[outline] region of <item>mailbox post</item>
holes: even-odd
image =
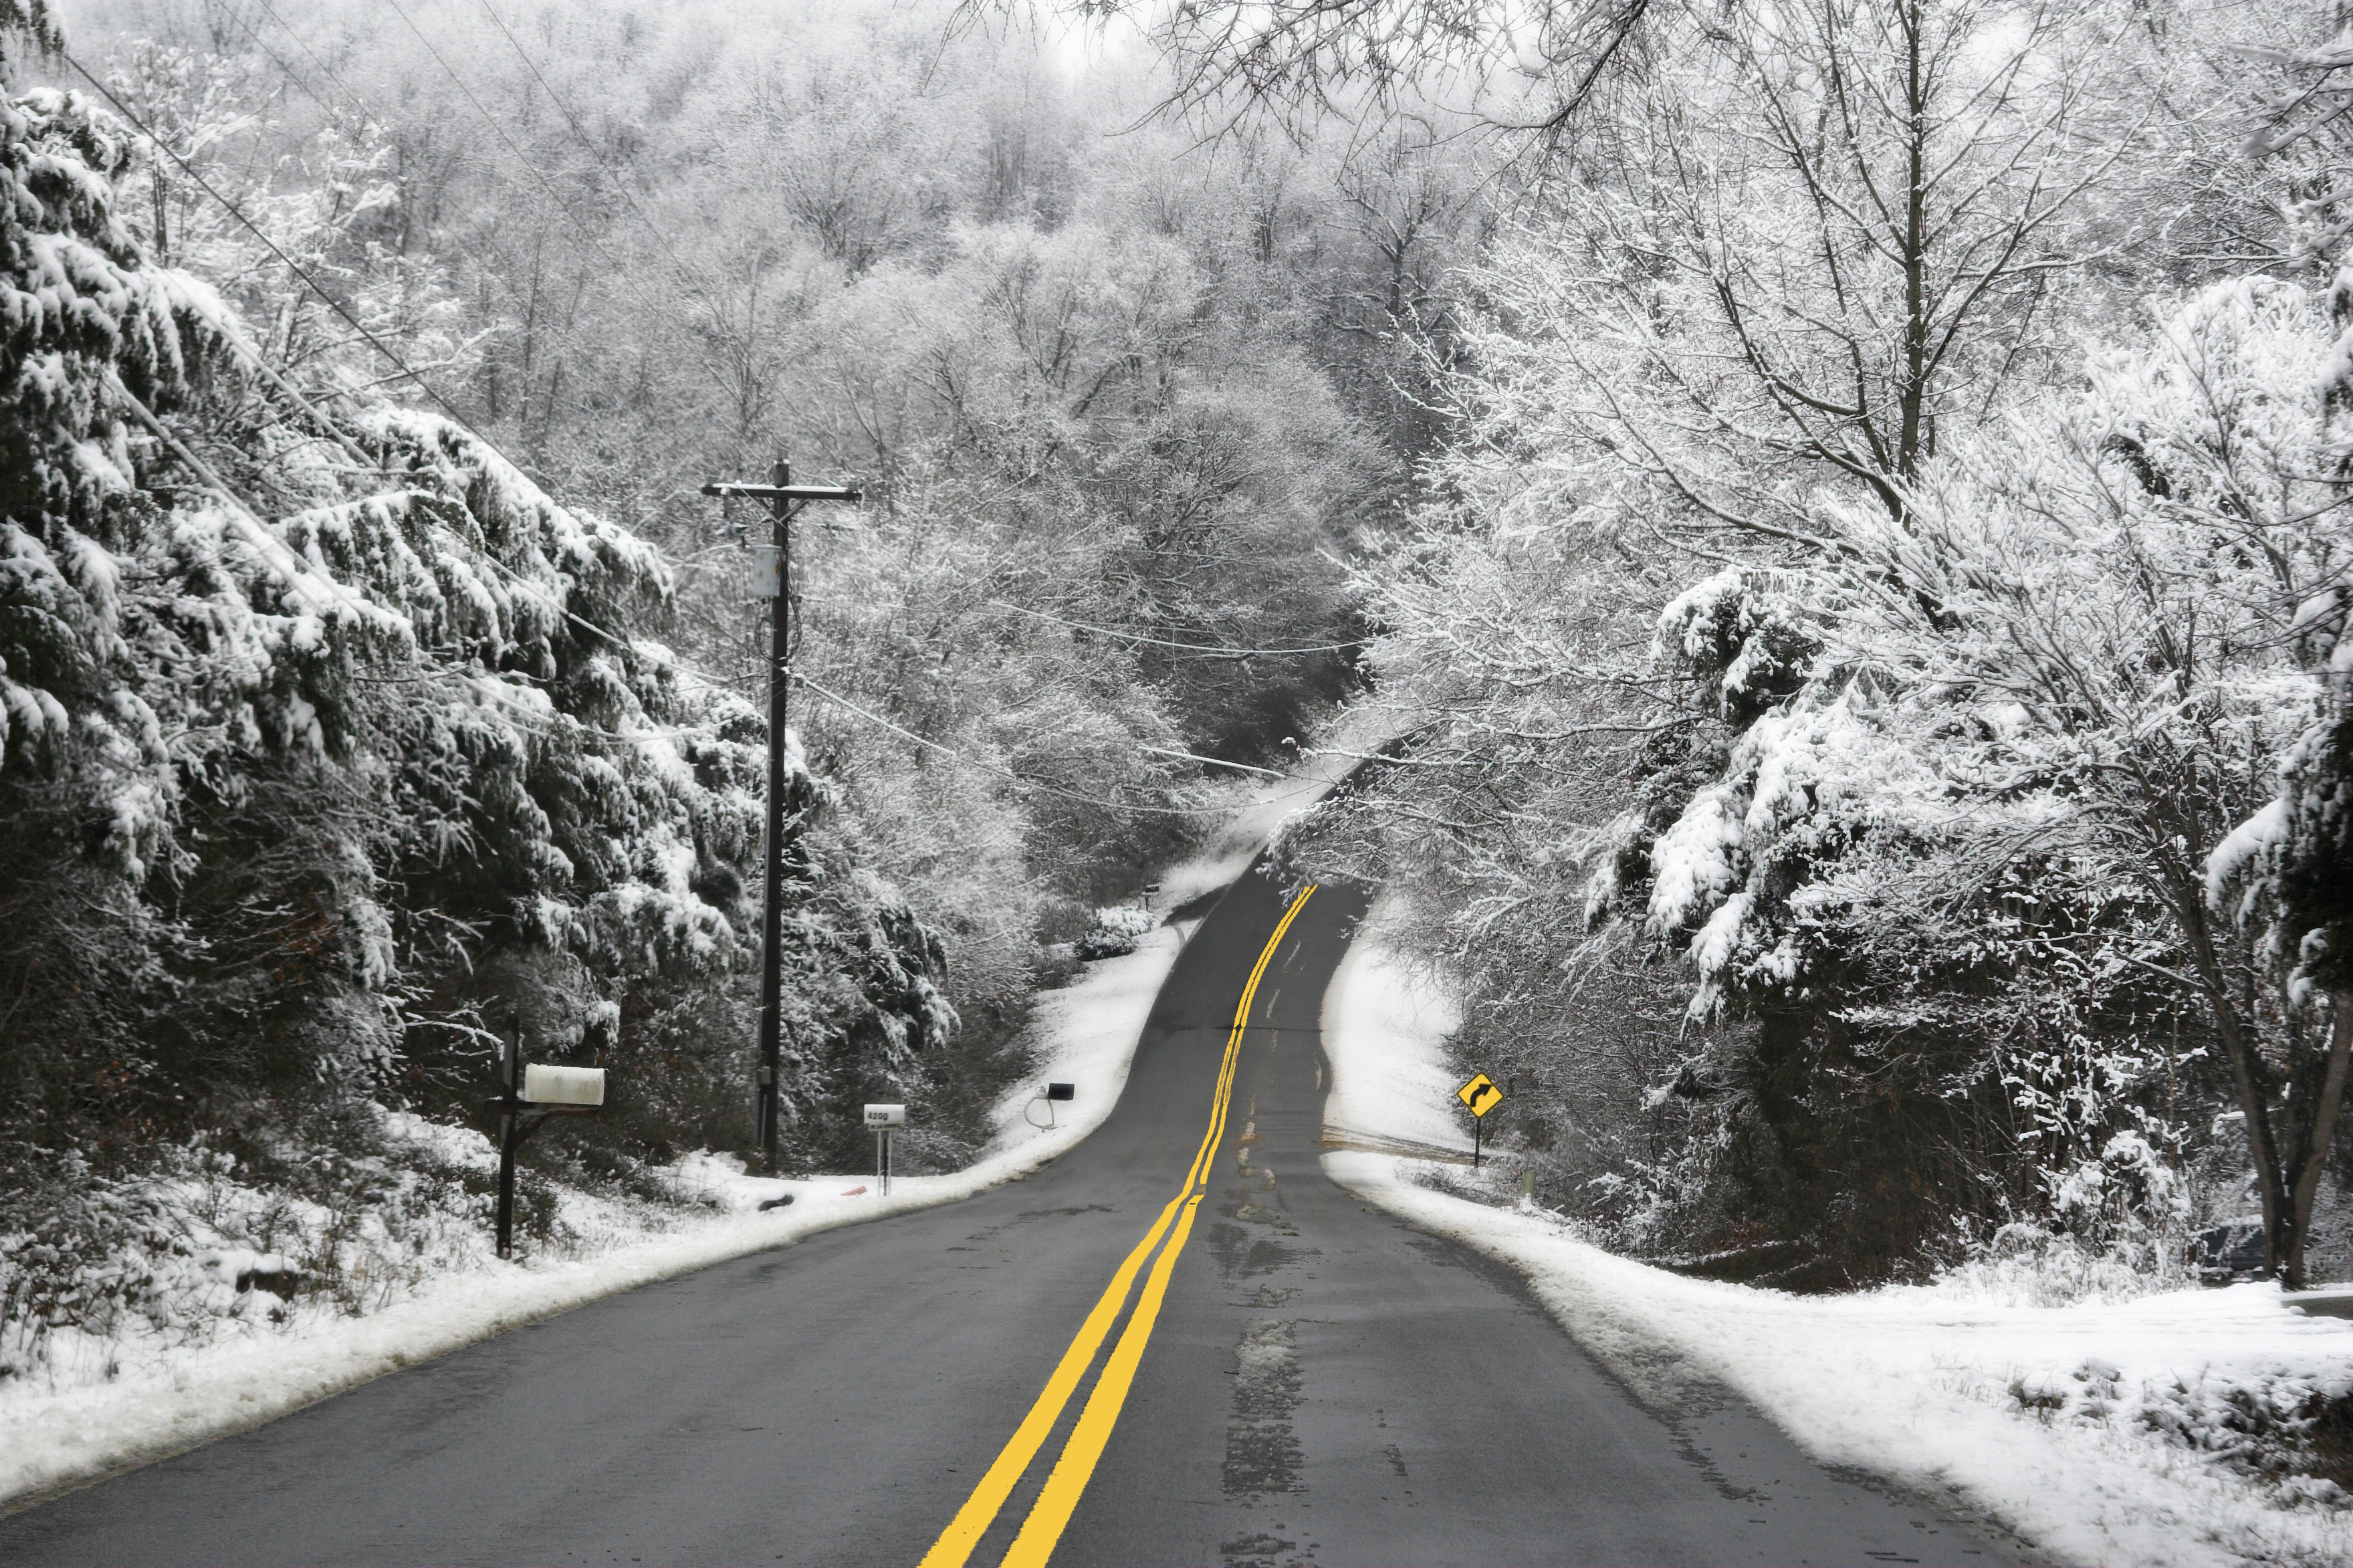
[[[517,1155],[522,1142],[548,1120],[559,1116],[593,1116],[602,1108],[605,1093],[605,1069],[522,1064],[521,1058],[521,1028],[506,1046],[502,1061],[503,1093],[489,1104],[501,1114],[501,1154],[496,1212],[496,1254],[501,1260],[511,1258]]]

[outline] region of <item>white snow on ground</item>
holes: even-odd
[[[974,1165],[948,1175],[897,1177],[886,1200],[865,1173],[790,1180],[747,1176],[733,1155],[691,1154],[671,1169],[677,1195],[702,1208],[649,1232],[645,1211],[575,1191],[563,1194],[562,1220],[590,1241],[572,1257],[543,1255],[500,1266],[478,1224],[453,1219],[467,1234],[434,1238],[443,1267],[366,1316],[348,1317],[304,1298],[281,1307],[259,1289],[235,1296],[233,1276],[277,1259],[207,1254],[194,1265],[219,1276],[222,1303],[235,1302],[224,1336],[203,1344],[174,1343],[170,1336],[79,1341],[59,1330],[43,1373],[0,1385],[0,1501],[85,1480],[256,1425],[398,1368],[620,1290],[791,1242],[826,1229],[963,1198],[1029,1173],[1072,1147],[1108,1117],[1124,1088],[1140,1032],[1162,983],[1198,920],[1153,929],[1132,954],[1092,963],[1071,986],[1039,996],[1031,1027],[1039,1066],[994,1110],[997,1136]],[[1276,821],[1330,787],[1322,777],[1296,785],[1270,785],[1203,856],[1163,875],[1182,899],[1216,889],[1241,871]],[[394,1135],[430,1144],[449,1163],[494,1169],[496,1151],[484,1134],[395,1111],[387,1119]],[[1049,1106],[1036,1099],[1050,1080],[1072,1082],[1076,1099]],[[793,1205],[763,1214],[758,1205],[788,1193]]]
[[[1037,997],[1030,1029],[1040,1044],[1039,1065],[1030,1078],[1002,1100],[992,1113],[998,1133],[979,1162],[950,1181],[999,1165],[1008,1167],[985,1185],[1024,1174],[1073,1146],[1108,1118],[1124,1087],[1142,1027],[1179,950],[1200,922],[1195,920],[1155,929],[1141,939],[1135,953],[1094,962],[1078,983]],[[1056,1104],[1039,1100],[1047,1083],[1071,1082],[1075,1099]],[[1040,1131],[1050,1118],[1055,1130]]]
[[[282,1304],[261,1289],[235,1290],[237,1275],[284,1265],[277,1256],[213,1247],[185,1261],[193,1282],[207,1290],[213,1337],[197,1342],[195,1330],[102,1337],[55,1330],[40,1372],[0,1385],[0,1501],[72,1484],[260,1423],[388,1372],[620,1290],[791,1242],[818,1231],[958,1199],[1029,1173],[1076,1144],[1107,1118],[1124,1088],[1140,1030],[1170,966],[1198,920],[1152,929],[1133,954],[1093,963],[1072,986],[1039,996],[1031,1027],[1039,1067],[994,1110],[997,1135],[974,1166],[948,1175],[898,1177],[887,1200],[866,1173],[788,1180],[747,1176],[734,1157],[691,1153],[670,1171],[675,1194],[696,1210],[674,1215],[566,1188],[559,1197],[562,1226],[584,1243],[499,1265],[473,1215],[433,1215],[416,1225],[418,1282],[391,1279],[368,1289],[378,1306],[356,1317],[308,1295]],[[1318,801],[1354,763],[1353,756],[1311,756],[1294,777],[1263,782],[1198,856],[1162,873],[1164,910],[1224,886],[1241,872],[1285,817]],[[429,1147],[445,1164],[494,1170],[495,1148],[481,1132],[389,1111],[387,1131]],[[1077,1098],[1050,1105],[1037,1099],[1049,1080],[1072,1082]],[[791,1205],[762,1213],[760,1203],[790,1194]],[[315,1226],[333,1219],[322,1212],[296,1217]]]
[[[1345,1149],[1324,1156],[1327,1173],[1364,1197],[1519,1268],[1565,1329],[1638,1389],[1664,1396],[1693,1375],[1736,1388],[1823,1461],[1871,1469],[1982,1511],[2062,1561],[2096,1564],[2344,1563],[2353,1561],[2353,1511],[2327,1482],[2257,1480],[2224,1461],[2249,1426],[2353,1387],[2353,1321],[2300,1314],[2267,1285],[2187,1290],[2060,1307],[2018,1305],[2016,1293],[1968,1280],[1817,1298],[1683,1278],[1614,1256],[1579,1239],[1567,1221],[1525,1205],[1500,1208],[1433,1189],[1421,1178],[1460,1169]],[[1430,1141],[1432,1124],[1419,1100],[1452,1088],[1441,1054],[1446,1008],[1398,1005],[1411,973],[1381,951],[1377,908],[1325,1005],[1325,1049],[1335,1067],[1336,1119],[1376,1139]]]
[[[1350,946],[1328,989],[1321,1025],[1326,1042],[1410,1041],[1427,1048],[1330,1051],[1334,1078],[1324,1112],[1327,1136],[1337,1142],[1471,1150],[1468,1118],[1452,1093],[1459,1084],[1437,1046],[1459,1023],[1454,1007],[1423,985],[1367,930]]]

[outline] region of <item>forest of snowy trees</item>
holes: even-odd
[[[386,1115],[478,1125],[496,1043],[519,1029],[535,1058],[602,1064],[626,1087],[610,1116],[533,1150],[544,1171],[660,1194],[643,1173],[691,1149],[744,1149],[751,1129],[765,637],[741,516],[699,492],[790,457],[797,477],[860,484],[867,503],[799,526],[786,995],[787,1159],[822,1168],[856,1155],[859,1101],[904,1099],[918,1111],[902,1164],[954,1167],[981,1142],[1032,991],[1069,971],[1051,952],[1223,815],[1218,763],[1272,763],[1356,681],[1345,559],[1402,509],[1407,473],[1385,431],[1413,426],[1388,301],[1437,274],[1447,226],[1384,252],[1380,215],[1409,168],[1356,176],[1282,145],[1196,159],[1181,129],[1130,129],[1146,68],[1074,77],[1027,37],[956,30],[938,7],[235,3],[15,9],[17,97],[5,120],[9,510],[0,563],[0,1139],[11,1309],[72,1314],[93,1270],[137,1296],[141,1253],[166,1244],[172,1186],[221,1173],[358,1222],[421,1197]]]
[[[2336,0],[0,0],[14,96],[0,112],[0,1218],[11,1319],[134,1300],[169,1186],[223,1173],[335,1215],[441,1202],[385,1138],[388,1116],[475,1123],[497,1041],[616,1069],[616,1114],[534,1152],[543,1173],[658,1195],[662,1163],[749,1140],[765,638],[745,543],[765,522],[700,494],[776,462],[868,498],[799,525],[786,976],[789,1158],[806,1167],[847,1158],[860,1100],[919,1106],[918,1166],[967,1160],[1056,952],[1222,816],[1234,765],[1281,767],[1351,702],[1394,739],[1366,785],[1286,830],[1291,865],[1384,884],[1397,935],[1463,1004],[1458,1050],[1514,1090],[1501,1136],[1527,1160],[1531,1194],[1628,1250],[1801,1289],[1911,1277],[1991,1251],[2149,1274],[2181,1268],[2193,1234],[2259,1217],[2264,1266],[2299,1279],[2353,1254],[2342,1100],[2353,1034],[2349,460],[2353,36]]]
[[[1168,36],[1196,79],[1304,116],[1339,96],[1447,89],[1523,136],[1514,187],[1477,258],[1453,274],[1457,328],[1424,351],[1445,434],[1422,467],[1411,537],[1357,567],[1379,700],[1398,708],[1403,766],[1303,837],[1407,900],[1417,943],[1464,992],[1466,1058],[1514,1082],[1545,1193],[1624,1245],[1734,1277],[1812,1289],[1910,1275],[1991,1248],[2091,1270],[2176,1271],[2191,1233],[2258,1220],[2260,1267],[2295,1280],[2348,1258],[2340,1108],[2353,1030],[2347,784],[2348,340],[2347,16],[2337,5],[2065,5],[1994,0],[1806,0],[1789,6],[1482,5],[1416,7],[1427,30],[1381,31],[1373,6],[1186,7]]]

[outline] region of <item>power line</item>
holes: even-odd
[[[659,309],[639,285],[634,273],[608,250],[585,223],[565,204],[550,178],[521,151],[461,79],[458,78],[446,61],[417,28],[416,24],[402,11],[402,18],[418,37],[437,63],[505,143],[517,161],[529,170],[541,184],[548,188],[558,216],[572,228],[574,232],[610,267],[613,273],[650,314],[659,314]],[[261,0],[263,9],[327,75],[366,121],[375,121],[378,118],[369,104],[353,89],[271,8],[267,0]],[[269,48],[253,28],[240,17],[240,24],[258,47],[261,47],[293,84],[317,103],[349,134],[351,128],[344,124],[342,115],[281,58]],[[684,279],[691,291],[696,286],[692,279]]]
[[[217,202],[289,268],[291,272],[406,378],[446,412],[452,420],[479,439],[483,439],[457,409],[283,249],[229,198],[219,191],[71,54],[60,50],[60,56],[127,121],[177,165],[186,176]]]
[[[406,616],[325,570],[313,573],[197,455],[174,435],[110,372],[109,387],[149,430],[227,504],[235,531],[283,582],[316,609],[338,602],[364,618],[414,626]],[[524,720],[539,718],[535,710],[522,710],[508,718],[512,726],[548,740],[566,739],[639,744],[671,741],[712,732],[716,725],[670,726],[623,733],[572,720],[581,733],[571,736]],[[418,683],[452,684],[506,702],[515,702],[512,686],[498,678],[434,663],[426,649],[417,648],[426,668],[415,679]],[[628,645],[541,595],[537,586],[484,552],[478,559],[495,574],[564,618],[628,651],[636,651]],[[305,404],[304,407],[323,423],[323,417]]]
[[[200,174],[101,81],[68,53],[61,56],[132,125],[278,257],[299,279],[347,321],[400,373],[441,407],[451,421],[494,456],[501,456],[495,444],[475,428],[455,407],[286,253],[231,200]],[[249,363],[296,401],[323,430],[337,431],[336,426],[257,356],[238,333],[227,335],[235,350],[246,355]],[[543,596],[543,605],[618,647],[628,649],[629,645]],[[482,559],[528,595],[537,595],[538,588],[486,553]],[[364,455],[353,451],[353,456],[364,461]]]
[[[364,117],[373,118],[366,103],[315,50],[311,49],[307,40],[291,27],[275,10],[269,0],[258,0],[263,11],[330,79]],[[289,78],[296,80],[312,99],[326,107],[323,100],[288,70]],[[248,24],[245,25],[240,17],[240,23],[259,45],[259,39]]]
[[[316,610],[339,605],[364,618],[406,618],[328,571],[312,572],[221,479],[113,375],[110,387],[136,417],[227,504],[234,531],[276,576]],[[290,273],[338,313],[397,371],[442,407],[453,423],[496,458],[499,449],[285,252],[228,197],[203,177],[113,92],[70,55],[61,57],[125,119],[286,265]],[[538,712],[521,704],[506,682],[438,664],[426,655],[420,681],[469,690],[508,707],[507,723],[545,740],[571,739],[576,742],[636,744],[666,743],[709,731],[712,726],[670,727],[624,734],[574,721],[580,733],[567,736],[536,722]],[[634,644],[589,622],[486,551],[478,561],[521,595],[536,601],[568,623],[628,653],[637,652]],[[341,428],[258,355],[239,333],[228,333],[231,349],[291,400],[358,462],[368,462]],[[333,110],[273,53],[271,57],[293,82],[332,115]]]
[[[161,420],[110,372],[109,387],[152,433],[216,494],[227,509],[233,531],[281,581],[314,609],[327,609],[338,604],[366,619],[414,628],[405,616],[326,571],[312,572],[198,456],[173,435]],[[468,690],[512,707],[507,721],[511,726],[546,740],[643,744],[699,737],[714,730],[716,725],[664,727],[623,733],[572,720],[579,734],[567,734],[538,723],[538,710],[521,704],[512,685],[493,675],[467,671],[434,663],[421,647],[417,650],[426,666],[415,680]],[[505,573],[515,584],[535,591],[489,555],[480,558],[495,571]],[[607,635],[559,605],[549,606],[592,631]]]
[[[406,627],[413,634],[413,626],[405,616],[324,570],[314,572],[252,511],[227,483],[110,372],[109,387],[143,425],[226,504],[232,530],[280,580],[315,611],[342,606],[364,619]],[[417,649],[425,667],[416,680],[471,691],[512,706],[507,723],[545,740],[573,740],[641,744],[658,741],[667,743],[696,732],[691,727],[672,727],[626,734],[572,721],[582,733],[572,737],[536,722],[541,714],[520,701],[510,684],[493,676],[461,670],[434,662],[424,648]],[[551,605],[560,614],[605,636],[564,607]],[[503,565],[486,554],[481,559],[495,571],[506,572]],[[514,585],[536,590],[507,572]]]
[[[942,756],[962,767],[987,773],[1008,781],[1023,789],[1041,792],[1082,804],[1134,814],[1193,817],[1229,816],[1230,808],[1183,808],[1136,805],[1092,796],[1022,776],[1000,767],[968,758],[942,743],[914,732],[857,704],[796,671],[789,671],[790,679],[850,712]]]
[[[397,0],[385,0],[516,160],[546,189],[559,214],[605,262],[650,315],[659,316],[661,309],[643,290],[633,271],[610,251],[569,206],[551,178],[523,152],[433,44]],[[709,291],[688,269],[665,234],[636,201],[634,195],[616,178],[616,190],[654,234],[670,258],[680,282],[690,295],[708,297]],[[522,61],[548,92],[551,100],[602,168],[602,158],[527,54]],[[521,47],[493,13],[491,18],[521,56]]]
[[[396,0],[385,1],[513,157],[546,190],[556,212],[586,245],[606,262],[613,275],[653,319],[663,315],[662,308],[646,292],[634,269],[615,255],[570,206],[550,176],[524,153]],[[490,18],[507,39],[599,166],[613,179],[616,191],[649,228],[669,256],[679,282],[689,296],[711,300],[711,291],[680,257],[669,237],[609,167],[566,106],[494,12]],[[360,100],[337,79],[347,94]]]
[[[450,420],[491,455],[504,459],[499,448],[391,348],[373,333],[311,275],[282,250],[237,204],[204,178],[114,93],[68,53],[61,57],[142,134],[285,264],[291,273],[345,321],[406,379],[413,383],[446,413]],[[577,626],[623,650],[635,653],[634,647],[541,594],[539,587],[486,552],[481,558],[492,571],[505,577],[511,585]],[[365,456],[350,447],[334,423],[260,359],[239,334],[229,334],[229,342],[252,367],[290,396],[322,429],[334,433],[355,459],[365,462]]]
[[[997,599],[986,601],[991,605],[1072,628],[1137,643],[1232,659],[1263,657],[1300,656],[1353,649],[1366,646],[1363,639],[1355,642],[1292,648],[1238,648],[1176,642],[1132,631],[1078,622]]]
[[[228,506],[232,531],[237,534],[274,574],[312,610],[331,611],[339,605],[379,625],[396,619],[414,632],[412,624],[325,571],[315,573],[280,539],[207,465],[175,437],[149,408],[124,385],[119,374],[110,365],[105,374],[107,386],[121,404]]]
[[[654,220],[587,133],[581,122],[487,0],[479,0],[480,7],[543,89],[577,140],[612,182],[614,188],[670,256],[681,281],[692,291],[703,291],[694,274],[671,243],[668,230]]]
[[[652,300],[640,291],[631,271],[597,239],[572,210],[551,178],[532,161],[431,42],[398,0],[385,0],[514,158],[545,189],[558,211],[651,313],[658,310]]]
[[[1220,767],[1280,779],[1287,776],[1275,770],[1205,756],[1187,752],[1136,742],[1137,748],[1144,752],[1170,758],[1192,762],[1208,766]]]
[[[399,18],[403,21],[409,21],[409,30],[417,36],[433,56],[433,64],[438,64],[459,91],[466,95],[466,101],[472,103],[476,110],[490,125],[491,132],[497,132],[497,137],[506,143],[506,149],[515,155],[515,162],[527,168],[537,182],[547,188],[559,216],[563,216],[563,221],[572,226],[572,233],[575,233],[593,252],[597,252],[597,257],[602,257],[607,266],[611,266],[614,273],[624,287],[638,297],[638,304],[641,304],[651,313],[657,313],[657,307],[649,297],[638,287],[636,273],[632,273],[609,251],[588,227],[565,203],[563,196],[555,193],[555,184],[522,152],[522,148],[519,148],[509,139],[487,109],[482,109],[482,100],[475,98],[464,82],[459,79],[459,75],[449,68],[449,61],[446,61],[426,39],[423,33],[417,33],[417,25],[410,21],[406,12],[402,12]],[[288,26],[284,16],[271,9],[268,0],[261,0],[261,8],[269,15],[269,18],[276,24],[301,47],[301,52],[311,58],[311,64],[314,64],[327,74],[327,80],[331,80],[341,89],[346,99],[351,99],[351,106],[360,111],[360,117],[364,120],[380,120],[375,109],[370,109],[367,100],[353,90],[351,84],[334,72],[334,67],[322,60],[308,42],[304,42],[301,33],[295,33],[291,26]],[[245,28],[245,37],[254,39],[254,47],[269,56],[272,62],[287,74],[287,79],[303,89],[303,94],[334,118],[334,122],[347,132],[351,132],[351,127],[343,124],[343,115],[334,109],[334,103],[331,103],[294,69],[294,66],[290,66],[263,41],[259,34],[254,32],[254,27],[241,17],[237,21],[237,25]],[[548,97],[555,97],[555,89],[548,89]],[[530,64],[530,58],[524,58],[523,64]],[[675,252],[670,252],[670,256],[675,262]],[[691,289],[691,278],[689,279],[690,285]],[[558,102],[558,109],[564,108]]]
[[[69,54],[64,54],[63,58],[74,69],[111,104],[119,113],[177,165],[194,182],[258,238],[288,268],[289,271],[339,314],[372,346],[406,379],[413,383],[444,410],[454,423],[479,442],[493,455],[497,454],[497,447],[477,430],[434,388],[419,374],[409,367],[400,356],[361,322],[339,301],[327,292],[317,280],[289,256],[231,200],[210,183],[172,148],[110,89]],[[965,757],[939,742],[916,733],[865,709],[795,670],[789,674],[791,679],[850,712],[946,758],[960,766],[998,776],[1025,790],[1040,792],[1082,804],[1134,814],[1193,817],[1223,816],[1227,814],[1223,808],[1188,808],[1146,805],[1111,800],[1106,798],[1092,796],[1039,781],[1023,777],[1008,770]],[[280,551],[284,548],[250,512],[236,496],[224,484],[212,475],[207,468],[164,428],[152,414],[147,414],[142,405],[138,411],[144,416],[152,429],[202,477],[207,479],[215,490],[226,500],[257,531],[258,538],[248,541],[283,574],[288,574],[290,584],[296,585],[305,592],[317,592],[310,584],[308,573],[302,571],[299,565],[294,566],[290,573],[287,566],[277,562],[267,544],[276,544]],[[630,645],[580,617],[565,606],[551,603],[539,594],[538,585],[532,584],[491,556],[484,555],[481,559],[493,572],[508,579],[512,585],[523,591],[527,595],[541,598],[541,602],[572,623],[628,651],[635,651]],[[490,122],[503,141],[507,141],[503,132],[491,118],[479,100],[455,74],[421,32],[417,32],[419,39],[452,80]],[[325,429],[335,430],[335,426],[290,386],[264,365],[259,366],[277,384],[290,395]],[[368,611],[380,613],[380,607],[365,595],[329,575],[325,580],[331,595],[354,598]],[[288,73],[290,79],[296,80],[298,85],[323,107],[327,107],[318,94],[304,84],[289,68]],[[410,27],[412,31],[417,31],[414,23],[398,5],[398,0],[388,0],[395,10]],[[508,141],[509,148],[538,175],[539,171]],[[459,672],[452,670],[438,670],[434,673],[448,678],[464,679]],[[1113,636],[1134,636],[1107,628],[1083,627],[1082,629],[1103,631]],[[1003,606],[1026,614],[1036,614],[1008,604]],[[1198,650],[1231,654],[1232,650],[1214,649]],[[237,342],[237,347],[251,352],[240,342]],[[124,398],[135,404],[135,400],[130,400],[128,393],[123,392]],[[479,690],[481,687],[480,682],[474,682],[475,689]],[[282,70],[287,68],[282,60],[279,62]],[[1141,638],[1137,640],[1156,641],[1160,639]],[[1279,650],[1283,651],[1326,651],[1320,650]],[[1063,623],[1076,626],[1080,623]],[[1356,645],[1334,645],[1337,647]],[[1046,616],[1040,618],[1054,619],[1058,617]],[[277,19],[274,12],[270,12],[273,19]],[[544,183],[545,177],[543,174],[540,177]],[[1158,750],[1145,746],[1145,750]]]
[[[289,82],[299,88],[325,111],[340,129],[350,134],[352,128],[346,124],[343,113],[330,104],[297,75],[290,64],[271,48],[243,13],[231,8],[229,14],[254,46],[273,62]],[[311,57],[315,62],[318,58],[314,53]],[[267,0],[262,7],[268,11]]]

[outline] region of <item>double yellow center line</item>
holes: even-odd
[[[1049,1479],[1005,1557],[1003,1568],[1043,1568],[1061,1537],[1111,1436],[1155,1323],[1176,1260],[1186,1244],[1224,1131],[1239,1054],[1256,990],[1277,949],[1316,887],[1310,883],[1293,900],[1256,962],[1239,1001],[1216,1086],[1209,1122],[1184,1185],[1116,1270],[1023,1421],[921,1564],[921,1568],[962,1568],[1047,1440],[1125,1303],[1131,1286],[1155,1248],[1166,1238],[1133,1313],[1101,1373]]]

